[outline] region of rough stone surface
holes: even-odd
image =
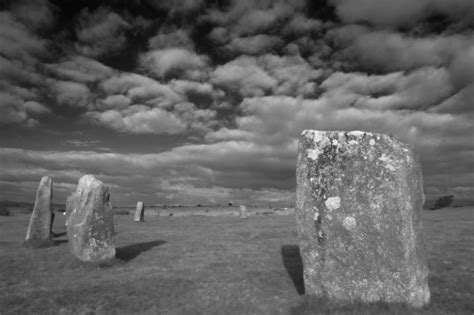
[[[239,210],[240,218],[245,219],[247,216],[247,210],[245,205],[240,205]]]
[[[143,222],[144,220],[144,212],[145,210],[144,203],[140,201],[138,202],[137,203],[136,210],[134,216],[134,221],[137,222]]]
[[[390,136],[357,131],[349,132],[338,132],[305,130],[302,134],[298,147],[296,214],[301,255],[303,260],[305,290],[307,294],[327,297],[334,301],[397,302],[419,307],[429,303],[430,293],[427,280],[428,272],[422,235],[421,211],[424,199],[420,164],[411,147]]]
[[[25,241],[25,245],[32,247],[43,247],[53,245],[51,229],[52,223],[52,178],[48,176],[44,176],[41,180],[37,192],[34,207],[30,220]]]
[[[107,261],[115,257],[115,249],[113,237],[114,231],[112,206],[110,200],[110,195],[108,187],[101,182],[90,175],[85,175],[80,180],[76,191],[75,202],[75,206],[68,219],[67,230],[69,246],[71,253],[81,260],[88,262],[99,263]]]
[[[66,227],[68,224],[68,219],[69,219],[71,214],[76,208],[76,204],[77,196],[78,196],[76,192],[74,192],[69,196],[67,197],[66,204],[66,210],[65,214],[66,218],[65,223]]]

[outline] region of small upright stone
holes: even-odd
[[[68,225],[68,221],[72,212],[76,209],[76,203],[78,194],[75,192],[74,192],[69,196],[67,197],[66,204],[66,210],[65,214],[66,218],[65,223],[66,227]]]
[[[301,137],[298,150],[296,212],[300,249],[303,261],[305,290],[307,294],[327,297],[334,301],[350,301],[403,303],[416,307],[421,307],[429,303],[430,293],[427,280],[428,272],[422,235],[421,212],[424,200],[421,170],[418,160],[411,147],[390,136],[357,131],[347,132],[305,130]]]
[[[44,176],[41,180],[37,192],[34,207],[30,220],[24,245],[30,247],[46,247],[54,245],[52,238],[51,228],[53,223],[52,218],[52,178],[49,176]]]
[[[245,205],[240,205],[239,210],[240,218],[245,219],[247,216],[247,210]]]
[[[138,201],[140,202],[137,202],[136,211],[135,210],[134,221],[137,222],[143,222],[144,220],[144,213],[145,209],[144,204],[142,201]]]
[[[115,257],[115,249],[113,237],[114,231],[112,205],[111,207],[109,188],[100,181],[96,179],[91,175],[85,175],[80,180],[76,192],[75,207],[68,218],[67,227],[69,246],[71,253],[81,260],[87,262],[99,263],[107,261]]]

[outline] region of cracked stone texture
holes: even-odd
[[[44,176],[40,181],[37,192],[33,211],[30,220],[25,241],[25,245],[32,247],[45,247],[53,245],[51,230],[52,220],[52,179],[50,176]]]
[[[424,201],[421,168],[417,157],[410,146],[390,136],[357,131],[347,132],[305,130],[300,138],[297,163],[297,181],[296,214],[300,249],[304,267],[304,281],[306,294],[324,296],[336,301],[397,302],[419,307],[429,303],[428,271],[422,234],[421,212]]]
[[[71,253],[81,260],[88,262],[98,263],[107,261],[115,257],[115,249],[113,237],[114,231],[112,206],[110,200],[109,188],[100,181],[89,175],[85,175],[80,180],[75,194],[74,207],[67,220],[67,231],[69,246]]]
[[[144,220],[144,211],[145,209],[144,204],[142,201],[138,201],[140,202],[137,202],[136,210],[134,216],[134,221],[139,222],[143,222]]]

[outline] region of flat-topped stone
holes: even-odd
[[[115,249],[113,237],[114,232],[112,207],[110,199],[110,195],[108,187],[91,175],[85,175],[79,181],[74,202],[75,206],[68,219],[67,224],[67,230],[70,252],[82,261],[98,263],[107,261],[115,257]]]
[[[142,201],[138,201],[140,202],[137,202],[136,210],[134,216],[134,221],[137,222],[143,222],[144,220],[144,213],[145,209],[144,204]]]
[[[239,212],[240,218],[245,219],[247,216],[247,209],[245,205],[240,205],[239,208]]]
[[[53,221],[52,214],[52,196],[53,192],[52,185],[52,178],[49,176],[43,176],[39,184],[34,205],[33,211],[31,215],[24,245],[30,247],[46,247],[54,245],[52,238],[52,233],[51,229]]]
[[[327,297],[336,301],[354,301],[373,302],[377,301],[405,303],[415,307],[420,307],[430,302],[430,293],[427,280],[428,272],[422,235],[421,212],[424,200],[421,170],[419,162],[411,147],[391,136],[358,131],[345,132],[305,130],[302,134],[298,147],[296,214],[301,255],[303,260],[305,289],[307,294]]]

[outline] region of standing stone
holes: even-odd
[[[419,162],[411,147],[390,136],[357,131],[339,132],[305,130],[298,145],[296,216],[301,254],[303,260],[305,289],[307,294],[327,297],[334,301],[399,302],[418,307],[429,303],[430,293],[427,280],[428,272],[422,235],[421,211],[424,199],[421,170]]]
[[[96,179],[91,175],[85,175],[80,180],[76,192],[75,207],[68,218],[67,227],[68,240],[71,253],[81,260],[88,262],[98,263],[107,261],[115,257],[115,249],[113,237],[114,230],[112,206],[111,206],[109,189],[100,181]]]
[[[49,176],[44,176],[41,180],[37,192],[34,207],[30,220],[27,232],[26,239],[24,244],[29,247],[45,247],[54,245],[52,238],[51,228],[53,223],[52,218],[52,178]]]
[[[240,205],[239,209],[240,217],[240,218],[245,219],[247,215],[247,210],[245,205]]]
[[[67,197],[66,204],[66,210],[65,214],[66,218],[65,223],[66,227],[68,225],[68,221],[72,212],[76,209],[76,202],[78,194],[75,192],[74,192],[69,196]]]
[[[144,204],[142,201],[138,201],[140,202],[137,202],[136,211],[135,210],[134,221],[137,222],[143,222],[144,220],[144,211],[145,209]]]

